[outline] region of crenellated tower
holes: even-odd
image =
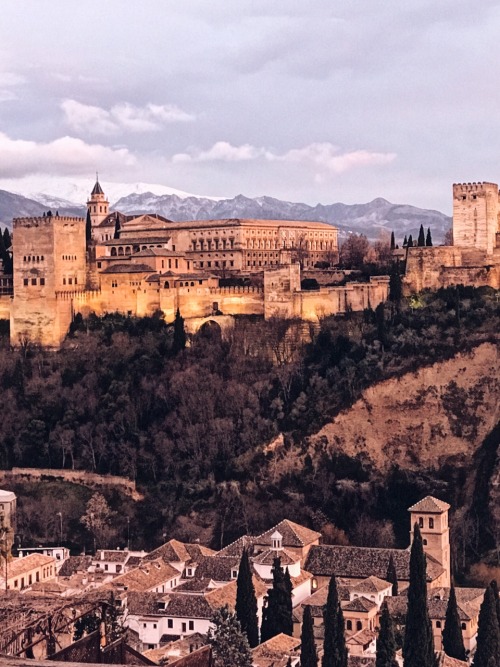
[[[497,232],[499,232],[499,192],[497,184],[486,182],[462,183],[453,185],[453,242],[455,246],[483,251],[487,255],[492,255],[496,245]]]

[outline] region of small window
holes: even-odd
[[[423,546],[427,546],[427,539],[423,539]]]
[[[434,528],[434,520],[433,518],[429,518],[429,528],[432,529]]]
[[[29,282],[29,280],[27,279],[23,279],[23,282],[24,286],[28,286]]]
[[[466,624],[467,623],[463,622],[461,624],[461,629],[464,630],[466,629]]]
[[[346,629],[350,631],[352,630],[352,622],[351,620],[347,620],[346,623]]]
[[[40,278],[40,285],[43,286],[45,285],[45,278]]]
[[[188,623],[188,627],[190,631],[194,631],[194,621],[190,620]]]
[[[31,285],[36,285],[37,283],[37,282],[36,278],[32,278],[31,281]]]
[[[439,621],[436,621],[436,628],[441,628],[441,621],[437,620]]]
[[[424,521],[423,517],[419,517],[418,523],[419,527],[419,528],[423,528],[424,526]]]
[[[154,629],[157,629],[157,623],[154,623],[153,626]]]
[[[173,619],[167,619],[167,627],[170,629],[174,628],[173,627]]]
[[[358,620],[356,623],[356,629],[358,630],[362,630],[362,622]]]

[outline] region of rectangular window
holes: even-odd
[[[167,619],[167,627],[170,629],[174,628],[173,627],[173,619]]]
[[[43,286],[45,285],[45,278],[40,278],[40,285]]]
[[[72,285],[73,279],[70,277],[68,280],[68,284],[71,285]]]
[[[185,633],[187,630],[186,623],[184,622],[181,624],[182,628],[182,633]]]
[[[189,629],[190,631],[194,631],[194,621],[190,620],[188,623]]]
[[[32,278],[31,281],[31,285],[36,285],[37,283],[37,282],[36,278]]]
[[[24,286],[28,286],[29,282],[29,280],[27,279],[23,279],[23,284]]]

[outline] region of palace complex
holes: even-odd
[[[14,296],[8,305],[13,345],[27,339],[49,347],[58,347],[67,333],[75,314],[116,312],[142,316],[161,310],[168,321],[172,321],[178,308],[189,330],[194,331],[209,319],[226,318],[219,323],[226,325],[234,315],[250,315],[295,317],[315,321],[326,315],[376,306],[388,297],[388,277],[378,277],[367,283],[354,283],[341,287],[324,287],[314,291],[301,291],[301,269],[338,262],[338,230],[329,224],[316,222],[240,219],[173,222],[157,214],[125,215],[117,211],[109,212],[109,203],[98,180],[87,202],[87,219],[54,215],[30,218],[18,218],[13,220]],[[244,283],[233,280],[230,287],[220,283],[229,278],[248,278]]]

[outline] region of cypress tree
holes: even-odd
[[[85,235],[86,233],[86,243],[87,249],[90,245],[92,240],[92,227],[91,220],[90,209],[87,209],[86,224]]]
[[[398,596],[398,583],[396,567],[394,561],[393,554],[391,553],[387,569],[386,580],[392,584],[391,596]]]
[[[450,657],[465,661],[466,655],[458,610],[454,585],[452,583],[446,612],[445,623],[442,637],[443,649],[446,654]]]
[[[395,238],[394,231],[392,231],[391,234],[390,245],[390,249],[393,250],[395,249]]]
[[[496,608],[499,626],[500,628],[500,602],[499,591],[498,586],[496,580],[492,580],[490,584],[491,588],[492,588],[496,605]]]
[[[405,634],[403,647],[404,667],[435,667],[435,658],[432,629],[427,604],[426,569],[426,562],[421,535],[418,525],[415,523],[410,558],[410,577],[408,593],[408,602]]]
[[[238,572],[237,583],[236,603],[235,608],[236,616],[241,626],[242,631],[246,633],[250,647],[253,648],[258,645],[259,639],[257,613],[257,603],[248,554],[246,547],[243,551]]]
[[[425,245],[429,247],[433,247],[431,232],[430,228],[428,228],[426,238]]]
[[[395,657],[396,651],[396,643],[394,633],[393,621],[385,601],[381,609],[380,628],[376,646],[376,667],[397,667],[398,664]]]
[[[500,662],[500,632],[493,589],[490,584],[486,589],[483,601],[480,610],[478,622],[477,645],[473,663],[473,667],[490,667],[491,662],[497,666]]]
[[[407,247],[413,247],[413,239],[411,233],[408,238],[407,245]]]
[[[288,572],[285,574],[281,566],[279,557],[274,559],[272,570],[273,576],[273,586],[269,591],[267,597],[267,603],[263,611],[263,618],[261,630],[261,641],[263,642],[281,633],[292,635],[293,631],[292,603],[291,598],[291,581]]]
[[[406,234],[403,241],[403,249],[405,246],[406,248],[408,244],[408,240]]]
[[[396,261],[392,264],[390,272],[389,289],[389,299],[393,302],[397,304],[401,303],[402,293],[402,282],[399,267],[399,262]]]
[[[306,605],[304,611],[302,624],[301,641],[301,646],[300,663],[301,667],[317,667],[318,661],[317,652],[314,637],[314,628],[310,605]]]
[[[174,324],[173,340],[172,351],[176,354],[180,351],[184,349],[186,345],[186,335],[184,327],[184,320],[181,315],[178,307],[177,309]]]
[[[425,234],[424,229],[422,224],[421,224],[419,232],[418,240],[417,244],[420,248],[421,247],[425,246]]]
[[[11,236],[8,228],[6,226],[3,232],[3,238],[5,249],[8,250],[11,246],[12,245]]]
[[[335,577],[333,575],[330,580],[327,601],[323,612],[324,624],[324,652],[322,662],[322,667],[347,667],[348,663],[348,654],[345,640],[344,623],[343,613],[341,609]]]

